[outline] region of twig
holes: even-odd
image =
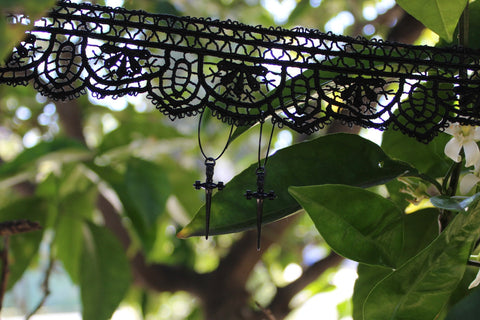
[[[49,264],[45,273],[45,277],[43,282],[42,285],[43,292],[43,296],[41,300],[35,308],[26,316],[25,320],[29,320],[33,315],[39,311],[42,306],[43,306],[51,292],[50,293],[49,282],[50,276],[53,270],[54,265],[55,261],[53,254],[50,254]]]
[[[1,252],[2,270],[0,282],[0,312],[2,308],[4,296],[7,290],[7,285],[10,268],[9,270],[9,261],[8,257],[9,253],[10,237],[8,236],[4,236],[3,243],[3,249]]]
[[[42,228],[37,222],[33,222],[28,220],[12,220],[10,221],[0,222],[0,236],[10,236],[16,234],[34,231],[39,230]]]
[[[266,309],[263,307],[257,302],[254,302],[261,311],[267,318],[269,320],[276,320],[276,319],[270,310]]]

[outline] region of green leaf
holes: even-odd
[[[124,175],[110,167],[101,167],[91,163],[87,165],[113,188],[122,203],[126,214],[131,220],[133,226],[142,243],[144,248],[147,253],[151,250],[156,237],[157,219],[164,211],[166,201],[170,193],[170,186],[165,169],[157,164],[136,158],[132,158],[127,163],[127,168]]]
[[[46,11],[54,6],[56,1],[54,0],[1,0],[1,7],[4,15],[9,12],[18,12],[21,7],[21,11],[27,15],[34,21],[44,15]],[[25,31],[33,27],[33,24],[31,25],[18,24],[14,25],[7,23],[7,19],[0,19],[0,31],[2,35],[0,38],[0,59],[3,60],[10,55],[14,46],[18,44],[19,40],[25,38]]]
[[[233,132],[231,137],[230,138],[230,142],[232,142],[246,132],[251,129],[254,125],[250,126],[241,126],[236,128]]]
[[[403,262],[408,260],[429,245],[438,235],[438,224],[437,220],[438,214],[438,210],[429,208],[415,212],[414,214],[405,215],[404,219],[405,225],[404,247],[401,253],[399,253],[399,261]],[[363,320],[363,305],[373,287],[388,275],[394,271],[383,267],[359,264],[357,271],[358,277],[355,283],[354,292],[352,297],[353,303],[353,316],[355,320]]]
[[[426,0],[422,1],[414,0],[397,0],[397,4],[401,6],[406,11],[429,28],[447,41],[451,41],[459,19],[468,1],[469,0]]]
[[[405,215],[404,221],[405,223],[405,227],[404,246],[401,253],[399,253],[399,260],[403,263],[416,255],[430,244],[439,234],[438,225],[438,220],[439,210],[432,208],[422,209],[411,214]]]
[[[168,179],[170,183],[171,190],[171,194],[177,198],[184,209],[186,214],[190,214],[190,216],[184,217],[178,212],[168,212],[177,222],[186,218],[191,218],[198,208],[203,204],[197,190],[190,186],[192,185],[193,177],[197,176],[199,172],[192,168],[192,169],[183,168],[179,169],[178,164],[174,159],[162,159],[160,164],[168,176]]]
[[[363,320],[363,307],[364,303],[367,298],[370,291],[374,288],[376,284],[386,277],[388,275],[393,272],[391,269],[385,267],[365,265],[360,263],[357,268],[358,279],[355,282],[354,291],[352,296],[353,312],[353,319],[358,320]]]
[[[404,231],[403,214],[395,204],[379,195],[360,188],[343,185],[320,185],[322,186],[290,187],[289,191],[310,216],[319,232],[328,245],[335,251],[346,258],[366,264],[383,266],[395,268],[398,264],[398,258],[403,246],[403,235]]]
[[[454,196],[450,197],[441,195],[442,196],[435,196],[430,199],[431,203],[436,207],[442,209],[451,211],[462,212],[468,209],[469,207],[480,199],[480,193],[477,193],[469,197],[463,196]]]
[[[46,160],[46,159],[64,162],[77,161],[75,160],[84,159],[90,155],[89,150],[82,144],[75,140],[60,138],[52,141],[39,143],[39,144],[29,149],[27,149],[18,155],[14,160],[7,162],[0,166],[0,179],[16,174],[23,170],[25,170],[36,164],[40,160]]]
[[[8,282],[8,288],[11,288],[21,277],[33,259],[38,253],[40,243],[43,236],[43,230],[34,231],[10,236],[10,270]],[[47,203],[42,199],[33,197],[18,200],[0,209],[0,222],[25,219],[30,221],[39,223],[43,228],[45,223],[47,214]]]
[[[56,255],[63,265],[65,269],[74,283],[79,283],[80,270],[80,263],[82,256],[82,248],[83,230],[82,232],[83,221],[78,219],[77,217],[72,217],[67,214],[59,218],[55,233],[55,239]]]
[[[80,284],[82,304],[83,306],[82,315],[83,319],[100,320],[105,320],[109,319],[125,296],[131,283],[131,276],[128,261],[123,249],[117,239],[106,229],[88,223],[84,225],[83,233],[84,239],[81,263]]]
[[[64,198],[59,206],[59,216],[55,228],[55,242],[56,254],[59,260],[61,260],[63,265],[74,283],[79,283],[79,275],[81,271],[80,266],[80,259],[82,258],[83,232],[83,227],[84,221],[90,219],[93,215],[98,194],[96,188],[92,188],[89,191],[81,193],[74,193]]]
[[[135,158],[131,158],[127,163],[127,167],[124,180],[127,192],[133,204],[141,216],[136,218],[140,218],[146,227],[156,223],[158,217],[164,211],[166,202],[170,192],[170,185],[164,169],[155,163]]]
[[[442,132],[430,142],[427,144],[420,142],[413,138],[409,137],[397,130],[386,130],[383,134],[382,142],[381,146],[385,153],[391,157],[406,162],[415,167],[418,171],[433,177],[443,177],[448,170],[451,164],[451,160],[446,157],[444,153],[444,148],[447,142],[450,140],[451,136]]]
[[[480,2],[475,1],[470,3],[468,8],[469,16],[469,22],[468,47],[474,49],[480,49],[480,18],[479,20],[480,14]]]
[[[431,244],[376,285],[369,295],[364,305],[364,319],[392,319],[427,320],[436,318],[448,301],[464,274],[473,243],[477,240],[480,234],[480,209],[476,206],[474,209],[457,215],[446,229]]]
[[[288,186],[299,186],[329,184],[344,184],[363,187],[368,187],[384,183],[399,176],[411,173],[415,173],[415,169],[404,163],[390,159],[377,145],[356,135],[346,134],[335,134],[318,138],[314,140],[297,144],[281,150],[269,158],[267,167],[265,190],[274,190],[277,196],[274,201],[266,200],[264,204],[263,223],[272,222],[294,213],[301,207],[288,193]],[[243,198],[246,189],[256,189],[256,164],[252,164],[250,167],[235,177],[226,185],[225,189],[216,193],[212,201],[212,211],[210,229],[211,234],[231,233],[253,228],[256,224],[256,201],[249,201]],[[205,208],[201,207],[193,219],[177,236],[181,238],[204,235],[205,229]]]
[[[148,139],[155,138],[153,139],[166,140],[183,137],[174,127],[163,125],[159,123],[158,119],[150,114],[139,114],[131,110],[134,108],[127,108],[119,117],[119,122],[121,122],[121,126],[107,134],[103,138],[102,142],[98,148],[98,153],[101,154],[116,148],[127,146],[135,140]]]
[[[312,10],[312,8],[309,0],[298,0],[294,9],[288,18],[288,23],[300,21],[305,15],[305,13]]]

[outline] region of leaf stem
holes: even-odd
[[[446,191],[448,197],[449,196],[455,196],[459,181],[459,180],[463,165],[462,161],[457,163],[453,164],[453,169],[451,174],[450,179],[449,185]]]
[[[460,175],[462,169],[463,161],[459,162],[455,162],[445,177],[443,188],[445,188],[444,192],[447,196],[451,197],[455,195],[458,186]],[[452,212],[447,210],[441,210],[438,218],[439,230],[440,234],[446,228],[449,223],[451,219]],[[449,177],[448,187],[446,187],[447,183],[444,183]]]

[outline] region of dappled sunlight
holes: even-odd
[[[302,305],[296,309],[293,313],[286,318],[286,320],[318,320],[320,314],[322,320],[345,320],[354,319],[348,316],[339,317],[338,305],[350,299],[353,292],[354,283],[357,278],[356,267],[357,264],[351,261],[346,261],[340,268],[330,281],[336,287],[331,291],[317,294],[302,302]]]

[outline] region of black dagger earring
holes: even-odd
[[[262,221],[263,211],[263,203],[265,199],[275,200],[276,195],[273,191],[265,192],[265,180],[266,172],[265,168],[267,163],[272,139],[275,125],[273,125],[269,140],[267,149],[265,159],[262,166],[261,157],[261,144],[264,119],[260,121],[259,147],[258,150],[258,165],[256,170],[257,182],[257,190],[254,192],[250,190],[246,190],[245,197],[249,200],[255,198],[257,202],[257,250],[260,250],[261,232]]]
[[[211,208],[211,202],[214,189],[222,190],[224,186],[223,182],[220,181],[216,183],[213,182],[214,170],[215,165],[217,160],[223,155],[227,148],[230,142],[233,131],[233,123],[230,129],[228,140],[224,148],[220,154],[215,158],[207,157],[203,149],[201,141],[201,123],[203,115],[203,111],[200,115],[197,134],[199,147],[202,154],[205,159],[206,181],[202,182],[198,180],[192,185],[198,190],[202,188],[205,189],[206,202],[205,206],[206,210],[206,223],[205,236],[208,240],[209,231]]]

